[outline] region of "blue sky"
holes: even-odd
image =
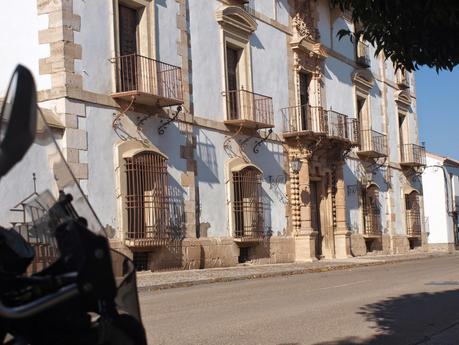
[[[459,160],[459,67],[456,67],[453,72],[441,71],[438,75],[434,69],[423,68],[415,72],[416,83],[417,111],[419,123],[420,137],[420,142],[425,141],[427,150],[434,153],[444,156],[448,156]]]

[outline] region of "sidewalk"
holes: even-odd
[[[185,270],[161,272],[139,272],[137,275],[137,283],[139,291],[146,291],[188,286],[218,282],[223,282],[239,280],[261,278],[288,275],[319,272],[348,269],[358,267],[388,264],[416,260],[420,260],[438,257],[449,256],[458,254],[438,253],[418,253],[420,252],[401,255],[379,256],[366,256],[343,259],[322,260],[310,263],[295,263],[264,265],[242,264],[235,267],[223,268],[215,268],[195,270]]]

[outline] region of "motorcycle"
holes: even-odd
[[[58,142],[62,140],[62,133],[48,125],[47,119],[36,103],[36,90],[33,77],[27,68],[18,65],[11,79],[0,115],[0,338],[1,344],[89,344],[123,344],[142,345],[147,344],[145,331],[141,320],[134,265],[128,257],[110,248],[105,229],[102,225],[59,148]]]

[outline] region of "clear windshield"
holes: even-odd
[[[48,110],[44,112],[38,111],[38,117],[35,141],[22,159],[4,176],[0,180],[0,225],[6,228],[14,227],[26,240],[34,246],[36,257],[31,270],[35,272],[42,269],[54,261],[58,256],[53,234],[53,227],[70,217],[74,219],[77,215],[86,219],[88,223],[88,228],[97,233],[104,234],[104,230],[101,224],[88,201],[85,194],[71,170],[59,146],[64,145],[63,138],[63,128],[57,125],[49,126],[47,117],[53,116],[52,121],[56,123],[58,119],[57,115]],[[55,203],[59,200],[64,200],[66,195],[71,195],[72,199],[71,203]],[[2,117],[2,124],[0,132],[5,131],[8,119]],[[0,133],[1,138],[4,133]]]

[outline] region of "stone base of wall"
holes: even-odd
[[[430,252],[447,252],[452,253],[459,249],[457,249],[455,244],[453,243],[430,243],[427,245],[429,253]]]
[[[394,235],[390,238],[392,250],[392,254],[404,254],[408,253],[410,249],[410,245],[409,241],[407,237],[403,235]]]
[[[277,236],[275,237],[271,237],[269,241],[265,241],[256,246],[250,248],[249,253],[249,261],[253,263],[260,264],[290,263],[295,261],[295,245],[293,237],[283,237]]]
[[[350,238],[351,250],[351,255],[356,256],[362,256],[366,254],[367,250],[365,241],[364,237],[360,234],[351,234]]]
[[[269,264],[294,262],[295,258],[295,246],[293,237],[273,237],[268,240],[257,243],[239,245],[234,242],[233,238],[210,238],[188,239],[166,246],[155,247],[147,251],[149,254],[149,259],[148,266],[150,270],[155,271],[175,269],[195,269],[206,268],[229,267],[238,265],[241,250],[246,253],[246,262],[258,264]],[[127,248],[123,246],[121,242],[111,242],[112,248],[116,249],[120,251],[131,258],[133,258],[133,252]]]
[[[378,254],[386,255],[390,254],[390,236],[385,234],[380,237],[374,238],[366,238],[360,234],[351,234],[351,252],[353,256],[358,256],[367,255],[371,253]]]

